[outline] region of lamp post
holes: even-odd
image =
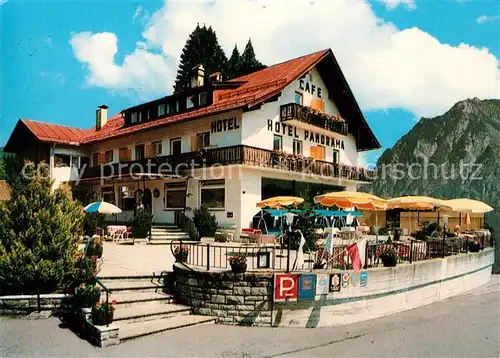
[[[286,228],[287,240],[287,271],[285,272],[289,273],[290,271],[290,259],[291,247],[290,249],[291,242],[292,230],[292,226],[294,215],[293,213],[289,212],[287,212],[285,216],[286,220],[287,230]]]
[[[445,254],[445,245],[446,231],[446,227],[448,223],[449,215],[443,215],[443,232],[442,249],[442,258],[444,258]]]

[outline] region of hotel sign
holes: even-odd
[[[237,117],[234,117],[230,118],[224,118],[226,119],[212,121],[211,126],[211,133],[215,133],[228,131],[238,129],[240,128],[240,124]]]
[[[306,130],[303,131],[303,135],[301,137],[297,128],[291,125],[285,123],[279,122],[274,122],[270,119],[268,119],[267,126],[268,131],[272,131],[278,134],[284,135],[288,135],[290,137],[303,140],[333,148],[345,150],[345,145],[344,140]]]

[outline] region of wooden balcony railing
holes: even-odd
[[[348,126],[346,121],[339,117],[334,119],[334,116],[316,111],[308,107],[294,103],[291,103],[280,106],[280,120],[283,121],[295,120],[337,133],[344,135],[347,135],[348,131]]]
[[[368,182],[373,181],[374,172],[361,168],[322,161],[306,157],[301,157],[290,154],[252,147],[240,145],[206,150],[205,151],[184,153],[177,155],[163,156],[136,161],[131,161],[106,165],[102,167],[91,167],[85,169],[82,179],[97,178],[126,177],[132,175],[137,175],[141,173],[150,174],[177,175],[181,176],[188,175],[189,170],[203,167],[235,165],[242,164],[256,167],[269,168],[318,176]]]

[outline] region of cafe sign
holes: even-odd
[[[308,93],[319,98],[322,98],[322,88],[313,84],[310,75],[308,76],[304,76],[303,78],[299,79],[299,89],[304,92]]]
[[[302,135],[300,135],[297,127],[281,122],[274,122],[270,119],[268,119],[267,126],[268,131],[271,131],[277,134],[283,135],[287,135],[292,138],[310,142],[323,145],[332,148],[345,150],[345,144],[343,139],[336,138],[331,136],[321,134],[308,130],[304,130]]]

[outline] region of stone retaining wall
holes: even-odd
[[[12,295],[8,296],[0,296],[0,315],[24,315],[37,310],[38,308],[38,304],[37,295]],[[44,311],[52,311],[56,313],[66,313],[72,311],[74,306],[74,296],[70,294],[40,294],[40,309]]]
[[[191,306],[194,314],[213,316],[217,319],[217,323],[258,326],[271,326],[272,320],[271,316],[273,300],[272,283],[273,273],[256,273],[234,274],[230,272],[209,272],[195,271],[176,263],[174,267],[175,276],[174,289],[174,294],[177,302]]]

